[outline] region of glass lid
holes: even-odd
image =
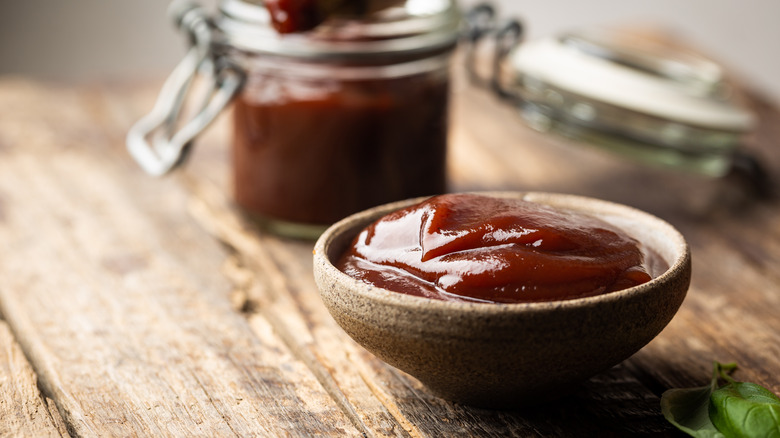
[[[600,29],[592,29],[525,42],[514,47],[503,60],[501,72],[503,86],[517,99],[524,118],[535,129],[560,133],[646,162],[666,165],[719,177],[729,171],[733,155],[738,148],[743,136],[755,127],[755,117],[739,103],[733,88],[719,65],[700,55],[628,32]]]

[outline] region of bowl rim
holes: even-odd
[[[314,270],[323,269],[351,291],[377,302],[389,305],[410,308],[424,307],[428,310],[467,312],[494,315],[519,312],[543,312],[596,306],[632,298],[652,291],[662,285],[673,281],[691,268],[690,247],[682,234],[668,222],[640,209],[622,204],[591,197],[562,193],[535,191],[466,191],[457,193],[464,193],[523,199],[548,205],[545,200],[566,202],[578,207],[564,207],[575,211],[590,214],[616,213],[621,217],[640,217],[643,223],[664,231],[664,235],[672,238],[677,255],[665,272],[648,282],[629,288],[602,294],[585,297],[550,301],[510,303],[495,303],[448,301],[410,295],[378,287],[354,278],[338,269],[328,255],[331,244],[344,233],[357,229],[357,234],[375,220],[391,212],[423,201],[433,196],[426,196],[388,203],[355,213],[331,225],[316,241],[313,252]],[[591,208],[583,209],[584,204]]]

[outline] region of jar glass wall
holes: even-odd
[[[253,218],[276,233],[306,237],[318,234],[326,226],[352,213],[391,201],[444,192],[446,183],[445,169],[448,125],[449,53],[440,53],[435,56],[384,65],[341,65],[301,59],[287,59],[244,54],[243,64],[247,72],[246,84],[234,103],[233,119],[234,137],[232,148],[234,193],[237,204]]]
[[[299,237],[315,237],[330,224],[357,211],[392,201],[444,192],[446,188],[446,160],[449,98],[449,63],[459,32],[459,14],[454,2],[413,0],[384,2],[393,5],[362,16],[334,16],[308,32],[280,35],[271,26],[269,13],[262,4],[233,0],[225,0],[215,24],[219,32],[216,45],[219,56],[245,71],[245,85],[234,101],[232,158],[234,195],[237,205],[264,227],[278,234]]]

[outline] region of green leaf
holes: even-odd
[[[697,388],[673,389],[664,392],[661,398],[661,406],[664,417],[680,430],[696,438],[780,438],[780,398],[767,389],[757,384],[737,381],[728,375],[738,367],[735,363],[723,364],[714,361],[712,382],[709,386]],[[724,386],[718,387],[719,379],[727,381]]]
[[[762,386],[747,382],[732,382],[712,392],[710,399],[709,413],[712,422],[727,438],[753,438],[780,438],[780,398]]]
[[[664,417],[677,428],[691,436],[698,438],[726,438],[710,420],[709,411],[710,398],[713,391],[713,385],[696,388],[672,389],[663,392],[661,399],[661,406]]]

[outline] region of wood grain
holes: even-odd
[[[0,436],[7,437],[69,437],[66,427],[56,408],[51,400],[42,395],[37,386],[37,380],[34,372],[5,322],[0,319],[0,420]]]
[[[122,152],[115,136],[104,131],[100,99],[95,94],[65,91],[15,82],[0,85],[0,122],[2,158],[0,162],[0,193],[4,215],[0,228],[0,307],[38,376],[42,390],[53,399],[72,433],[79,436],[269,436],[361,435],[324,390],[306,365],[294,357],[271,329],[251,329],[245,319],[230,308],[228,283],[218,272],[227,254],[192,222],[185,213],[186,196],[173,180],[153,181],[138,173]]]
[[[780,394],[780,220],[778,197],[756,198],[734,179],[709,180],[625,162],[599,150],[535,132],[522,125],[516,110],[465,84],[456,84],[449,163],[452,190],[539,190],[574,193],[627,203],[663,217],[681,230],[692,246],[694,274],[691,290],[679,314],[659,337],[626,362],[582,384],[556,404],[516,412],[486,411],[453,404],[434,397],[415,379],[381,362],[353,342],[335,324],[320,301],[311,272],[311,243],[286,240],[264,234],[241,216],[230,202],[228,117],[223,117],[200,141],[187,167],[172,178],[154,179],[141,174],[124,151],[123,138],[129,124],[149,108],[158,84],[87,88],[57,87],[22,81],[0,80],[0,279],[0,307],[31,365],[26,383],[14,381],[7,391],[29,390],[35,375],[72,434],[90,436],[136,435],[343,436],[674,436],[674,429],[663,420],[658,403],[660,394],[670,387],[699,385],[708,380],[711,360],[740,362],[737,378],[754,381]],[[751,100],[762,123],[745,145],[761,157],[774,180],[768,192],[776,194],[780,163],[776,140],[780,135],[780,113],[759,99]],[[48,430],[62,431],[55,420]],[[0,375],[23,373],[15,368]]]

